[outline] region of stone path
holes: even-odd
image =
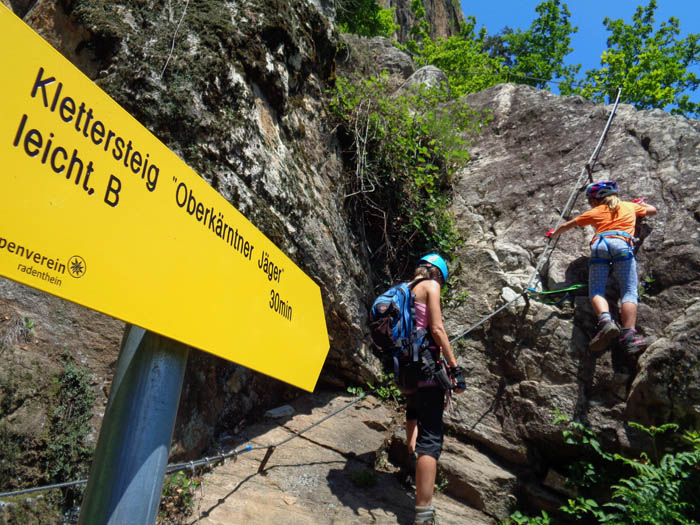
[[[396,474],[396,467],[387,462],[385,453],[378,453],[401,421],[391,421],[396,415],[387,405],[370,396],[273,451],[263,473],[257,473],[266,451],[257,450],[241,454],[236,462],[232,460],[204,475],[195,511],[188,523],[206,525],[227,525],[240,523],[300,525],[313,524],[412,524],[414,502],[412,489],[404,488]],[[303,397],[292,403],[294,414],[282,419],[270,419],[243,430],[229,446],[266,446],[278,443],[351,401],[352,396],[322,393]],[[472,508],[438,492],[434,501],[441,525],[464,524],[469,525],[496,524],[494,520]]]

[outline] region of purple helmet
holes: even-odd
[[[586,190],[586,195],[587,199],[594,199],[601,200],[606,197],[610,195],[614,195],[618,194],[618,186],[616,181],[603,181],[595,183],[588,186]]]

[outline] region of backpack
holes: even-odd
[[[385,371],[393,371],[395,381],[403,393],[408,393],[417,388],[419,380],[424,379],[425,373],[422,363],[421,354],[431,339],[424,328],[416,331],[413,287],[426,278],[422,278],[409,283],[404,282],[389,289],[376,298],[369,312],[369,325],[372,342],[379,351]]]

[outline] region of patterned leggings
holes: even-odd
[[[616,260],[615,256],[620,257],[632,252],[632,248],[624,239],[609,237],[596,239],[591,247],[591,259],[603,259],[610,262],[589,262],[589,295],[591,299],[597,295],[605,297],[606,284],[611,265],[615,277],[619,284],[622,297],[621,302],[638,303],[638,283],[636,258],[633,256],[623,260]]]

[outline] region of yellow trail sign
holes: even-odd
[[[4,6],[0,5],[1,70],[7,72],[1,86],[3,112],[0,133],[0,275],[102,312],[311,391],[315,385],[329,347],[319,287],[228,202],[120,106]]]

